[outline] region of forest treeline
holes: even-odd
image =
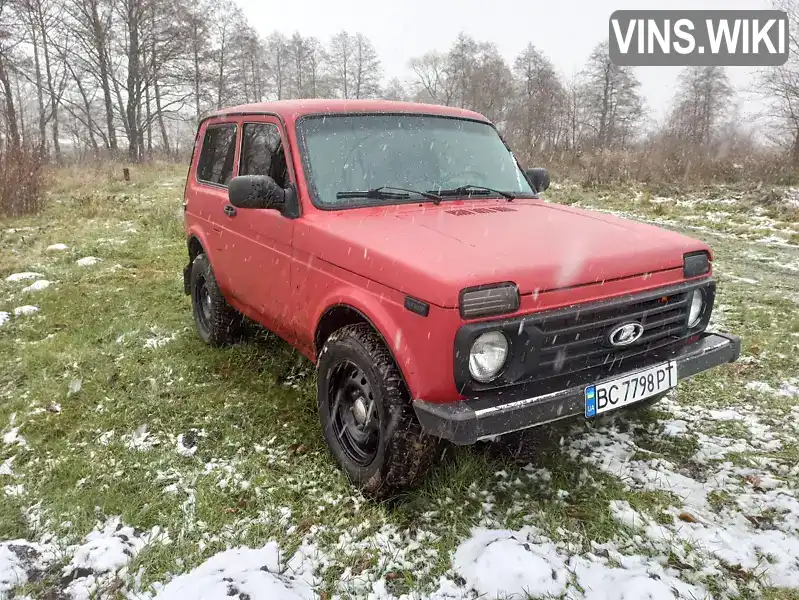
[[[754,168],[763,176],[791,178],[799,165],[799,39],[791,35],[791,59],[785,66],[763,70],[747,92],[761,95],[759,104],[768,108],[755,116],[742,110],[723,67],[695,67],[682,70],[666,118],[653,124],[634,70],[610,63],[606,41],[597,45],[578,74],[566,79],[532,42],[510,61],[492,44],[462,32],[447,51],[432,51],[410,59],[406,78],[389,77],[369,37],[361,33],[341,32],[325,40],[300,35],[260,34],[234,2],[201,0],[0,0],[0,168],[19,157],[36,163],[116,156],[133,162],[157,156],[185,156],[200,116],[210,110],[240,103],[295,98],[381,98],[438,103],[480,111],[496,123],[523,163],[545,165],[589,184],[628,180],[732,179],[751,176]],[[795,31],[799,13],[791,0],[780,4],[789,14]]]

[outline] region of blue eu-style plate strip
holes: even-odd
[[[588,386],[585,391],[585,417],[592,417],[596,415],[596,391],[595,386]]]

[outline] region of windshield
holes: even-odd
[[[376,197],[336,198],[343,192],[367,190],[389,186],[421,191],[449,190],[463,186],[480,186],[514,194],[535,195],[512,155],[492,126],[485,123],[461,119],[418,115],[374,115],[307,116],[298,122],[298,132],[303,148],[304,168],[314,203],[323,207],[397,203],[400,199]],[[412,201],[417,201],[420,195],[411,195]]]

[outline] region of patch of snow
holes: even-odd
[[[545,595],[557,596],[564,593],[567,585],[566,562],[552,543],[537,543],[527,538],[535,536],[535,531],[513,531],[476,529],[470,538],[460,544],[454,555],[453,567],[478,594],[491,598],[502,597],[539,597]]]
[[[719,421],[723,421],[744,420],[744,416],[738,412],[734,410],[730,409],[724,410],[711,410],[707,413],[711,419]]]
[[[759,239],[755,240],[756,243],[765,245],[769,246],[790,247],[795,247],[795,245],[791,244],[784,239],[774,235],[766,236]]]
[[[615,520],[624,525],[630,528],[635,529],[641,528],[647,524],[647,521],[636,511],[632,508],[629,502],[620,500],[612,500],[610,504],[611,513]]]
[[[67,396],[69,397],[77,394],[81,391],[82,387],[82,380],[78,379],[72,379],[68,385]]]
[[[68,245],[61,243],[57,243],[51,245],[46,248],[47,251],[64,251],[68,249]]]
[[[30,315],[38,311],[40,307],[31,305],[25,305],[15,308],[13,312],[16,317]]]
[[[99,591],[107,587],[110,582],[117,578],[124,580],[126,576],[128,563],[135,558],[142,548],[160,536],[160,529],[156,527],[148,533],[139,533],[133,528],[122,524],[119,517],[112,517],[103,524],[99,525],[85,538],[85,542],[76,549],[69,563],[63,570],[63,577],[70,581],[64,591],[65,595],[75,600],[86,600],[97,597]]]
[[[16,444],[23,447],[27,447],[27,442],[23,437],[18,434],[19,427],[13,428],[2,436],[2,442],[6,445]]]
[[[799,503],[794,489],[781,479],[773,476],[765,468],[780,466],[775,459],[764,457],[753,463],[761,466],[741,467],[724,459],[728,453],[751,455],[759,448],[779,447],[780,440],[745,406],[716,411],[699,406],[682,406],[666,398],[662,408],[682,422],[683,436],[692,435],[700,447],[691,459],[701,474],[694,479],[692,470],[681,468],[637,445],[632,434],[612,427],[591,431],[570,441],[566,451],[573,459],[588,463],[621,479],[630,489],[668,492],[679,499],[677,506],[670,506],[665,514],[672,522],[661,523],[636,512],[624,502],[612,502],[610,508],[616,519],[642,531],[645,537],[635,544],[649,555],[677,553],[681,562],[692,565],[701,565],[702,573],[724,577],[730,565],[757,576],[764,586],[799,588]],[[704,434],[699,428],[710,420],[743,421],[753,433],[753,440]],[[709,496],[719,491],[732,500],[732,504],[714,505]],[[674,421],[664,421],[665,430],[674,429]]]
[[[26,292],[41,291],[47,288],[51,285],[51,282],[47,280],[37,280],[32,284],[22,289],[22,292]]]
[[[750,381],[745,385],[745,389],[765,394],[769,393],[773,394],[776,390],[768,384],[764,382],[756,381]]]
[[[687,423],[685,420],[677,420],[663,421],[663,435],[671,437],[680,437],[686,434],[688,430]]]
[[[188,436],[182,433],[177,436],[176,443],[176,452],[180,455],[186,457],[191,457],[196,453],[197,447],[196,436]]]
[[[780,387],[777,393],[781,396],[790,398],[799,396],[799,386],[794,383],[790,382],[784,382]]]
[[[35,272],[22,272],[9,275],[6,279],[7,282],[15,282],[34,279],[41,278],[42,274]]]
[[[0,466],[0,475],[9,476],[13,476],[12,464],[16,456],[12,456],[5,460]]]
[[[86,267],[92,266],[102,261],[102,259],[92,256],[87,256],[76,261],[77,266]]]
[[[55,560],[56,554],[53,546],[45,544],[37,544],[22,540],[0,542],[0,597],[5,598],[7,593],[31,580],[38,579],[49,564]]]
[[[148,451],[154,446],[160,443],[158,439],[150,435],[146,424],[143,424],[135,430],[132,434],[123,436],[124,444],[129,449],[140,451]]]
[[[144,344],[144,349],[156,349],[162,347],[167,344],[176,339],[176,334],[172,334],[170,335],[157,335],[153,337],[147,339]]]
[[[4,311],[0,311],[0,326],[1,326],[7,322],[10,318],[10,314],[9,313]]]
[[[16,485],[8,485],[4,486],[4,494],[8,497],[13,497],[20,496],[24,495],[25,491],[25,487],[21,483]]]
[[[224,600],[230,597],[247,598],[251,600],[315,600],[313,571],[311,558],[314,552],[313,546],[302,546],[287,563],[282,562],[280,548],[276,542],[269,542],[263,548],[253,549],[242,547],[229,549],[215,555],[188,573],[177,577],[161,588],[153,600]]]
[[[629,598],[646,598],[654,600],[695,599],[709,598],[709,594],[703,588],[680,581],[677,570],[665,568],[656,560],[642,556],[625,556],[610,548],[605,548],[608,559],[591,553],[581,555],[571,555],[549,540],[538,535],[534,527],[515,531],[476,528],[469,539],[461,543],[455,553],[452,567],[466,581],[466,585],[483,597],[517,599],[532,597],[566,596],[608,600],[623,600]]]
[[[754,279],[744,277],[736,276],[731,274],[726,276],[733,281],[754,285],[759,285],[759,281]]]

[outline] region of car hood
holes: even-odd
[[[307,215],[313,233],[294,240],[307,252],[335,265],[439,306],[454,307],[458,305],[458,292],[465,287],[509,281],[516,282],[522,295],[633,276],[682,266],[684,252],[709,249],[701,242],[664,229],[604,214],[536,200],[496,201],[447,202],[436,207],[432,204],[344,210]]]

